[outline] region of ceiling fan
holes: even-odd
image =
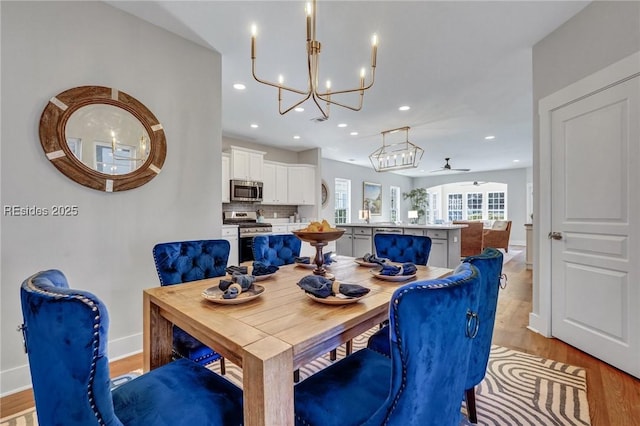
[[[488,183],[490,182],[478,181],[473,181],[472,183],[468,183],[464,185],[467,186],[478,186],[483,185]]]
[[[438,169],[430,171],[432,172],[430,173],[439,172],[449,172],[454,171],[467,172],[471,170],[467,168],[452,168],[450,164],[449,163],[450,158],[445,158],[445,165],[442,167]]]

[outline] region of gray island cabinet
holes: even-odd
[[[453,269],[459,264],[461,259],[460,252],[461,248],[460,241],[461,228],[467,225],[426,225],[375,223],[350,223],[337,226],[346,230],[344,234],[336,243],[337,254],[355,257],[360,257],[367,253],[375,253],[374,236],[378,233],[392,233],[410,235],[429,236],[432,241],[431,251],[429,256],[428,265],[433,266],[445,267]]]

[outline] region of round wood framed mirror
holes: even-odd
[[[65,175],[76,182],[93,189],[109,192],[121,191],[136,188],[150,181],[160,172],[166,157],[166,140],[163,128],[151,111],[133,97],[116,89],[99,86],[83,86],[67,90],[50,99],[41,116],[39,133],[42,147],[48,159]]]

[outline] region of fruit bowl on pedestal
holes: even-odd
[[[331,230],[325,231],[315,231],[297,230],[291,231],[302,241],[307,242],[312,246],[316,248],[316,255],[314,260],[311,261],[317,266],[313,271],[314,274],[324,276],[330,279],[334,278],[330,273],[329,275],[323,265],[324,263],[323,248],[330,242],[338,239],[343,235],[346,230],[342,229],[332,228]]]

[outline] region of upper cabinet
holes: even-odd
[[[230,173],[231,179],[235,179],[257,181],[263,181],[263,160],[265,152],[252,150],[240,147],[232,146],[231,149],[231,171]]]
[[[263,164],[263,204],[288,204],[288,165],[266,161]]]
[[[230,203],[230,155],[223,152],[222,157],[222,180],[221,185],[222,203]]]
[[[316,190],[315,167],[310,165],[295,165],[288,168],[288,200],[289,204],[302,205],[312,205],[316,204]]]

